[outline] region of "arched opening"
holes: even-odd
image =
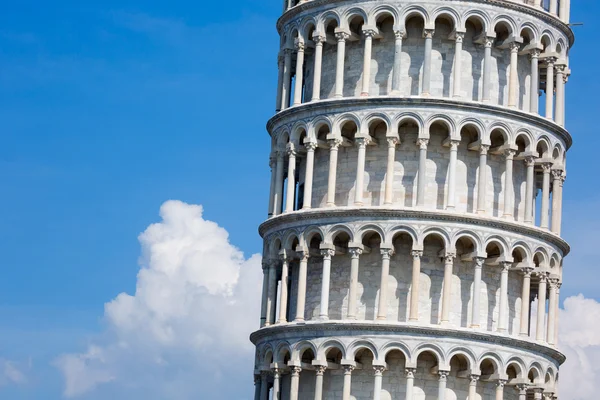
[[[379,293],[381,289],[379,282],[381,282],[381,266],[382,262],[381,255],[381,251],[382,237],[378,232],[369,230],[362,235],[361,242],[363,249],[363,253],[360,259],[360,264],[358,278],[358,298],[357,302],[358,306],[358,319],[375,320],[377,316]],[[391,298],[388,294],[387,299]]]
[[[409,317],[410,297],[411,287],[407,284],[413,281],[412,272],[412,251],[414,247],[414,242],[412,236],[405,232],[401,231],[394,234],[392,241],[393,250],[392,261],[390,265],[390,275],[388,281],[390,304],[388,308],[388,313],[392,313],[397,321],[408,321]]]
[[[385,356],[385,361],[387,368],[384,374],[385,378],[383,381],[381,397],[382,400],[387,399],[394,399],[401,398],[404,393],[406,385],[405,366],[406,368],[406,358],[403,352],[399,350],[390,350]]]
[[[439,369],[439,361],[437,355],[431,351],[424,351],[419,354],[417,358],[414,388],[413,389],[413,397],[421,399],[436,399],[438,394],[438,385],[439,377],[438,373]]]
[[[442,294],[444,271],[444,256],[447,250],[443,236],[435,232],[427,234],[423,241],[423,254],[421,266],[421,273],[419,281],[419,305],[420,322],[433,324],[437,324],[441,321],[442,299]]]
[[[427,194],[424,198],[435,198],[434,204],[426,201],[425,204],[427,208],[445,209],[447,204],[448,197],[448,193],[446,185],[448,172],[449,161],[449,157],[428,157],[427,164],[427,171],[430,175],[433,167],[435,179],[435,185],[427,185]],[[447,121],[443,119],[437,119],[429,127],[429,138],[428,151],[439,151],[441,152],[447,139],[451,136],[451,127]]]
[[[483,84],[484,56],[480,46],[485,42],[485,24],[482,18],[477,15],[470,15],[465,22],[465,35],[463,43],[463,49],[461,62],[462,76],[467,76],[471,78],[462,82],[463,87],[462,92],[467,100],[480,101],[483,99]]]
[[[402,62],[403,78],[408,75],[408,79],[402,80],[401,93],[414,96],[421,94],[422,90],[422,80],[421,78],[423,66],[423,52],[425,40],[423,36],[425,25],[424,17],[417,13],[413,13],[408,16],[405,22],[406,32],[406,37],[403,46],[408,57],[407,62]],[[406,75],[404,72],[406,69]]]
[[[472,167],[481,143],[481,133],[480,128],[476,125],[471,123],[467,123],[459,130],[460,140],[457,151],[456,182],[456,211],[473,213],[477,209],[475,191],[477,183],[477,168]]]
[[[345,230],[341,230],[333,234],[332,239],[332,243],[334,247],[334,255],[331,262],[329,301],[329,318],[333,320],[339,320],[343,319],[343,311],[347,310],[349,299],[350,281],[348,277],[347,271],[349,260],[350,251],[349,250],[350,236]]]

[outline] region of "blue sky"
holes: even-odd
[[[10,399],[60,399],[63,388],[61,372],[52,365],[60,354],[84,351],[105,330],[104,304],[123,292],[134,293],[141,247],[136,237],[158,218],[160,204],[172,198],[204,206],[204,218],[218,222],[247,257],[261,249],[257,228],[267,210],[269,141],[264,127],[274,108],[278,36],[274,26],[281,9],[281,0],[241,0],[230,2],[106,0],[41,2],[26,0],[3,3],[0,14],[0,205],[4,215],[0,220],[0,360],[11,360],[26,377],[24,384],[6,384],[0,380],[0,397]],[[568,178],[565,191],[565,235],[575,249],[566,266],[562,298],[582,293],[588,298],[600,299],[597,277],[596,232],[600,217],[590,215],[600,203],[600,180],[596,163],[600,140],[594,119],[600,109],[597,40],[600,30],[595,17],[600,16],[600,3],[586,0],[573,3],[572,21],[586,24],[575,28],[577,39],[571,55],[572,75],[567,85],[567,124],[576,142],[568,157]],[[108,390],[100,398],[125,398],[125,393]]]

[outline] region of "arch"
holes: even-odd
[[[431,13],[432,17],[432,21],[434,24],[440,18],[445,18],[451,21],[454,30],[457,30],[461,26],[461,22],[460,16],[454,8],[446,6],[442,6],[437,8]]]
[[[553,52],[555,49],[556,44],[554,35],[550,30],[546,29],[541,34],[540,44],[542,44],[544,53],[545,52]]]
[[[550,153],[552,146],[551,148],[550,140],[545,136],[541,136],[536,143],[536,150],[535,150],[538,154],[540,158],[550,158]]]
[[[412,352],[413,355],[411,361],[416,367],[417,361],[420,355],[426,352],[433,354],[436,359],[439,365],[446,365],[444,354],[443,350],[437,345],[432,343],[424,343],[417,346]]]
[[[261,358],[260,357],[261,364],[265,365],[270,366],[270,364],[274,362],[275,358],[274,357],[274,352],[272,346],[268,345],[264,348],[264,352]]]
[[[396,341],[391,341],[380,347],[379,352],[381,359],[377,360],[384,362],[388,354],[394,351],[398,351],[402,353],[407,361],[411,359],[411,353],[409,348],[403,343]]]
[[[425,132],[424,130],[423,135],[424,138],[430,138],[430,130],[432,125],[436,123],[440,123],[446,126],[450,137],[454,137],[454,133],[456,129],[455,121],[451,118],[445,115],[435,114],[427,119]]]
[[[393,241],[394,238],[399,234],[405,233],[406,234],[410,236],[412,240],[415,245],[418,241],[418,235],[416,231],[412,227],[404,225],[396,225],[387,230],[386,235],[386,237]]]
[[[374,224],[368,224],[359,228],[356,235],[357,240],[362,242],[365,238],[366,235],[370,233],[375,233],[380,236],[381,242],[381,243],[385,243],[386,242],[386,238],[384,230],[379,226]]]
[[[387,5],[378,5],[370,11],[368,20],[368,24],[372,26],[377,26],[378,21],[383,17],[391,17],[394,21],[394,26],[398,25],[399,19],[399,15],[398,10],[394,7]]]
[[[302,234],[301,237],[302,235],[301,245],[307,248],[309,248],[312,241],[318,236],[321,242],[323,241],[325,236],[322,230],[319,226],[311,226],[307,228],[306,228]]]
[[[412,123],[417,126],[418,132],[418,137],[422,137],[424,129],[424,122],[420,115],[412,112],[408,112],[406,113],[402,113],[396,116],[393,121],[393,129],[398,133],[400,133],[400,127],[407,121]]]
[[[423,231],[418,239],[418,245],[423,246],[426,239],[430,236],[435,236],[439,238],[442,242],[445,248],[449,249],[450,239],[447,233],[443,230],[438,228],[433,227],[427,229]]]
[[[335,339],[328,339],[319,345],[317,349],[316,355],[318,360],[326,360],[327,353],[333,349],[338,349],[341,353],[341,358],[344,359],[346,358],[347,350],[343,343]]]
[[[536,361],[534,361],[529,365],[527,378],[529,379],[531,383],[538,384],[542,384],[543,382],[543,372],[542,374],[543,369],[540,364]]]
[[[509,372],[510,367],[514,368],[516,374],[515,378],[520,379],[524,379],[525,377],[525,371],[526,369],[525,364],[521,358],[517,357],[511,357],[506,363],[506,367],[505,372],[509,379],[514,379]]]
[[[501,121],[498,121],[490,125],[485,136],[484,141],[485,144],[490,144],[493,148],[494,144],[494,137],[493,133],[499,133],[502,137],[504,144],[508,144],[511,143],[512,136],[512,131],[509,125]]]
[[[519,28],[519,37],[523,38],[523,42],[525,45],[529,44],[538,43],[539,31],[536,25],[530,22],[523,22]]]
[[[282,242],[281,238],[277,236],[272,239],[271,244],[269,250],[271,257],[278,257],[279,253],[279,252],[282,248]]]
[[[546,249],[540,247],[535,250],[533,257],[533,262],[535,266],[541,268],[545,268],[549,266],[549,258]]]
[[[515,262],[521,262],[525,263],[529,265],[531,264],[532,256],[531,252],[529,248],[526,243],[522,242],[518,242],[512,245],[511,254]]]
[[[372,113],[368,115],[363,119],[362,124],[362,133],[366,134],[370,132],[372,125],[378,122],[385,124],[386,128],[386,135],[389,135],[392,127],[392,122],[388,116],[385,113],[378,112]]]
[[[492,29],[495,34],[497,40],[503,40],[510,37],[514,35],[517,30],[515,21],[511,16],[504,14],[500,14],[495,17],[491,25]],[[506,32],[503,30],[506,29]]]
[[[477,363],[482,376],[483,375],[487,375],[498,374],[502,376],[504,375],[504,366],[501,357],[494,353],[490,352],[486,352],[480,356]],[[489,365],[485,365],[488,361],[492,367],[493,365],[493,371],[489,369]]]
[[[473,352],[469,348],[463,346],[453,347],[448,353],[446,357],[450,364],[452,360],[455,356],[460,356],[464,357],[467,362],[468,369],[472,371],[475,366],[476,368],[476,362],[477,358]]]
[[[297,121],[293,126],[291,132],[290,142],[294,144],[294,145],[301,146],[302,144],[300,140],[303,134],[308,137],[308,128],[307,124],[303,121]]]
[[[462,16],[461,21],[461,28],[466,30],[466,24],[469,20],[473,19],[477,21],[481,24],[483,32],[488,32],[491,24],[489,15],[485,12],[481,10],[469,8]]]
[[[481,241],[476,232],[467,229],[463,229],[455,233],[452,238],[451,244],[452,248],[456,248],[457,244],[458,244],[459,240],[469,240],[474,247],[474,252],[479,253],[482,251],[483,247]]]
[[[406,30],[406,22],[413,18],[419,18],[423,20],[424,27],[427,27],[431,25],[429,13],[423,6],[413,4],[405,8],[400,19],[403,29]]]
[[[326,34],[328,26],[333,22],[340,28],[340,24],[341,19],[340,15],[334,10],[329,10],[317,18],[317,30],[323,34]]]
[[[532,133],[528,130],[524,129],[520,129],[516,134],[513,144],[519,149],[519,153],[524,152],[532,152],[532,145],[534,141]]]
[[[349,122],[353,122],[356,126],[356,133],[360,132],[361,124],[361,120],[356,114],[352,113],[346,113],[337,117],[334,121],[333,130],[334,128],[333,134],[337,137],[342,137],[342,130],[345,125]]]
[[[368,350],[372,353],[374,361],[379,359],[377,347],[370,340],[364,339],[357,339],[348,346],[348,356],[350,359],[354,359],[359,351],[364,350],[364,349]]]
[[[311,350],[316,358],[318,353],[317,347],[310,341],[305,340],[299,342],[295,344],[292,350],[292,360],[297,361],[301,361],[303,355],[307,350]]]
[[[295,250],[292,246],[297,242],[299,245],[301,236],[295,231],[288,231],[284,237],[283,244],[283,249]]]
[[[341,28],[346,29],[349,31],[351,30],[351,23],[356,17],[360,17],[363,21],[363,25],[367,23],[368,19],[368,14],[364,9],[360,7],[355,6],[350,8],[343,12],[342,17],[342,21]]]
[[[343,232],[344,233],[345,233],[350,237],[350,241],[353,242],[354,240],[355,235],[353,231],[348,227],[344,225],[336,225],[330,228],[330,229],[325,236],[325,241],[329,243],[333,243],[334,238],[339,234]]]
[[[288,355],[291,359],[292,353],[292,351],[289,343],[287,342],[280,342],[276,347],[274,353],[273,362],[277,363],[284,362],[285,360],[285,355]]]
[[[312,28],[313,33],[318,30],[317,29],[317,21],[314,17],[310,16],[307,17],[307,18],[300,22],[300,32],[305,41],[309,41],[312,40],[312,36],[310,35],[311,29]]]
[[[484,244],[486,250],[490,244],[495,244],[501,250],[501,254],[506,256],[507,254],[508,256],[508,245],[506,241],[502,236],[497,235],[493,235],[489,237],[488,237]]]
[[[459,126],[456,132],[456,136],[454,136],[454,139],[461,140],[462,136],[463,129],[472,129],[476,132],[478,136],[476,140],[483,140],[485,128],[482,122],[478,119],[470,117],[467,117],[460,121]]]
[[[328,134],[332,134],[332,123],[327,117],[323,116],[319,116],[314,120],[312,122],[309,126],[309,138],[313,141],[318,141],[321,130],[325,127],[327,128]]]

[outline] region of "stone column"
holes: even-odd
[[[447,378],[449,374],[449,371],[439,371],[438,374],[439,374],[438,395],[438,400],[445,400],[445,395],[447,384]]]
[[[423,71],[422,78],[423,76],[422,91],[422,96],[426,97],[430,95],[431,71],[431,63],[432,41],[434,30],[432,29],[425,29],[423,34],[425,39],[425,51],[423,67]]]
[[[559,199],[559,203],[558,210],[559,208],[558,217],[558,232],[560,235],[562,228],[562,211],[563,197],[564,185],[566,178],[564,171],[563,172],[560,183]]]
[[[280,287],[279,314],[279,318],[278,323],[282,324],[287,323],[287,310],[288,288],[289,267],[289,263],[290,259],[287,251],[283,250],[280,255],[282,262],[281,284]]]
[[[300,259],[298,277],[297,292],[296,316],[294,322],[303,322],[305,313],[306,290],[307,280],[307,267],[309,256],[308,250],[302,250],[297,253]]]
[[[273,385],[272,400],[280,400],[280,387],[281,389],[280,382],[280,376],[281,378],[280,372],[281,372],[278,368],[274,368],[272,369],[273,373],[273,379],[274,377]]]
[[[455,37],[455,46],[454,69],[453,80],[454,84],[453,89],[453,97],[457,98],[461,97],[461,72],[462,74],[461,65],[461,56],[465,32],[456,32]]]
[[[449,324],[450,319],[449,318],[451,303],[452,285],[453,269],[453,265],[455,254],[449,253],[444,256],[444,270],[443,291],[441,319],[441,325],[445,325]]]
[[[267,320],[268,304],[268,298],[269,290],[268,292],[269,280],[269,264],[264,258],[262,263],[263,277],[262,292],[261,311],[260,324],[261,328],[265,326]]]
[[[284,51],[284,63],[283,86],[282,93],[280,110],[286,110],[289,106],[289,102],[291,79],[291,73],[292,53],[292,49],[287,49],[287,47]]]
[[[557,64],[556,67],[556,94],[555,117],[555,121],[559,126],[564,126],[564,104],[565,100],[564,85],[564,80],[565,64]]]
[[[499,311],[499,318],[498,327],[497,331],[503,333],[507,332],[508,308],[508,284],[509,270],[512,264],[511,262],[500,262],[501,272],[500,298]]]
[[[417,139],[417,146],[419,146],[419,160],[418,175],[417,198],[417,206],[422,208],[425,204],[425,192],[427,179],[426,172],[427,167],[426,163],[427,159],[427,148],[429,140],[427,139]]]
[[[547,332],[547,336],[546,340],[549,345],[555,345],[555,333],[557,310],[557,287],[558,279],[549,279],[549,294],[548,315]]]
[[[382,384],[382,378],[383,371],[386,369],[382,366],[375,366],[373,367],[374,371],[374,387],[373,400],[380,400],[381,398]]]
[[[276,301],[277,281],[277,276],[276,263],[272,260],[269,265],[269,279],[268,290],[267,313],[267,317],[265,327],[275,323]]]
[[[370,82],[371,69],[372,49],[372,45],[373,37],[377,32],[373,29],[368,29],[363,28],[363,33],[365,42],[364,45],[363,72],[362,89],[361,96],[365,97],[369,96]]]
[[[546,335],[544,329],[544,325],[546,314],[547,274],[543,272],[538,274],[539,276],[538,298],[537,321],[536,336],[536,340],[541,341],[545,341]]]
[[[476,400],[477,396],[477,391],[476,393],[477,387],[477,383],[479,379],[479,375],[470,375],[470,379],[468,396],[468,400]]]
[[[559,16],[562,21],[566,23],[570,22],[568,21],[567,12],[568,2],[563,0],[559,2]]]
[[[402,42],[403,38],[405,34],[402,30],[395,30],[395,45],[394,62],[392,80],[392,87],[391,94],[397,96],[401,94],[401,78],[400,80],[401,72],[401,64]]]
[[[526,400],[527,398],[527,385],[517,385],[516,387],[519,392],[519,400]]]
[[[546,103],[545,118],[553,120],[554,90],[554,69],[555,57],[548,57],[546,61],[547,63],[546,86]]]
[[[490,92],[491,78],[492,46],[494,42],[495,38],[491,37],[484,37],[484,67],[483,76],[482,93],[483,91],[482,100],[485,103],[490,102]]]
[[[533,389],[532,389],[534,396],[534,400],[542,400],[543,390],[543,388],[535,388]]]
[[[298,105],[302,104],[303,84],[304,61],[305,45],[303,41],[297,41],[295,45],[296,45],[297,54],[296,67],[296,74],[294,94],[294,105]]]
[[[344,70],[345,48],[345,43],[349,36],[346,32],[339,32],[335,34],[337,41],[337,58],[336,73],[335,94],[335,98],[343,98],[344,80]]]
[[[547,162],[542,163],[543,175],[542,201],[541,210],[541,228],[549,229],[550,198],[550,175],[552,164],[553,163]]]
[[[560,235],[560,228],[559,224],[560,216],[560,189],[561,179],[563,171],[560,169],[552,169],[552,194],[552,217],[551,228],[553,233]]]
[[[534,179],[535,156],[526,156],[525,161],[527,168],[526,187],[525,210],[525,223],[533,224],[533,200],[534,187],[535,183]]]
[[[276,112],[279,112],[281,110],[282,102],[283,87],[284,71],[284,57],[281,51],[278,56],[278,81],[277,85],[276,106]]]
[[[518,64],[518,53],[520,46],[518,42],[513,42],[509,45],[510,53],[510,69],[509,82],[508,105],[511,108],[517,108],[518,86],[518,72],[517,68]]]
[[[342,144],[342,139],[334,139],[328,141],[330,146],[329,168],[328,179],[328,184],[327,201],[326,206],[330,207],[334,207],[335,205],[336,179],[337,171],[338,147]]]
[[[315,395],[314,400],[322,400],[323,396],[323,387],[324,375],[326,368],[325,366],[316,366],[315,372],[316,376],[315,385]]]
[[[487,157],[489,146],[487,145],[481,145],[480,150],[479,174],[478,181],[478,204],[477,213],[482,215],[486,213],[486,203],[487,181]]]
[[[511,149],[505,150],[505,158],[506,162],[505,169],[504,194],[504,213],[503,217],[506,219],[513,219],[514,201],[514,193],[513,170],[513,164],[514,158],[516,151]]]
[[[405,369],[406,379],[406,400],[412,400],[413,396],[413,391],[415,374],[416,368],[407,368]]]
[[[557,15],[558,3],[558,1],[556,0],[550,0],[549,11],[551,14],[556,15]]]
[[[531,278],[532,268],[527,267],[523,269],[523,281],[521,301],[521,307],[520,330],[520,336],[529,336],[529,328],[530,306]]]
[[[273,202],[274,207],[272,215],[274,216],[281,214],[282,203],[283,193],[283,184],[284,162],[284,151],[278,151],[277,154],[276,177],[275,188],[275,194]]]
[[[474,260],[474,280],[473,284],[472,305],[472,321],[471,328],[477,329],[480,328],[480,300],[481,284],[482,270],[485,258],[481,257],[475,257]]]
[[[395,156],[396,150],[396,146],[398,142],[398,138],[393,138],[387,137],[388,146],[387,169],[386,173],[385,186],[385,194],[384,205],[388,205],[388,206],[393,204],[393,192],[394,170]]]
[[[411,254],[413,258],[412,274],[411,297],[410,308],[409,321],[419,321],[419,285],[421,265],[421,258],[423,254],[423,251],[413,250]]]
[[[330,287],[330,278],[331,264],[332,258],[335,254],[335,250],[331,249],[322,249],[321,254],[323,257],[322,286],[321,288],[320,307],[320,312],[319,316],[321,320],[328,320],[329,297]]]
[[[370,140],[366,137],[358,137],[354,139],[358,149],[357,165],[356,178],[355,195],[355,199],[354,206],[363,206],[364,175],[366,152],[366,147]]]
[[[294,211],[294,207],[296,188],[295,176],[296,168],[296,153],[294,145],[290,142],[287,149],[288,159],[288,171],[287,184],[286,203],[285,212],[288,213]]]
[[[255,374],[254,377],[254,383],[255,389],[254,400],[261,400],[261,376],[257,374]]]
[[[269,199],[268,214],[268,218],[271,218],[273,216],[274,208],[274,202],[276,182],[276,153],[272,153],[269,159],[269,165],[271,173],[270,190]]]
[[[498,380],[496,384],[496,400],[504,400],[504,387],[507,381],[505,380]]]
[[[555,323],[554,328],[554,332],[555,336],[554,339],[554,343],[557,347],[559,344],[559,326],[560,304],[560,289],[562,285],[562,284],[559,280],[556,285],[556,302],[555,317],[554,321]]]
[[[291,369],[291,373],[290,394],[289,399],[292,400],[298,400],[299,389],[299,385],[300,373],[302,370],[300,367],[296,366],[292,366]]]
[[[387,301],[388,281],[391,255],[393,254],[393,249],[385,248],[381,248],[382,262],[380,290],[379,302],[378,309],[377,320],[386,320],[387,316]]]
[[[450,153],[448,181],[448,189],[447,210],[454,210],[456,205],[456,173],[457,155],[458,147],[461,141],[455,140],[450,140]]]
[[[268,372],[264,371],[262,372],[261,373],[261,388],[260,399],[263,400],[268,400],[269,395],[268,378]]]
[[[359,262],[360,255],[362,254],[363,250],[357,247],[349,248],[351,257],[350,282],[348,305],[348,312],[347,319],[354,320],[357,318],[357,300],[358,284]]]
[[[540,49],[533,49],[530,53],[531,68],[530,95],[530,112],[535,114],[539,114],[539,61]]]
[[[351,398],[351,389],[352,371],[353,371],[355,367],[350,365],[343,365],[344,373],[343,385],[342,400],[350,400]]]
[[[313,40],[315,44],[315,48],[314,71],[313,78],[312,101],[316,101],[320,100],[321,83],[322,75],[322,62],[323,46],[326,40],[325,36],[318,35],[314,35]]]
[[[314,154],[317,147],[318,146],[316,142],[309,142],[305,144],[307,153],[306,158],[306,165],[304,185],[304,192],[303,205],[302,209],[306,210],[312,208],[312,192],[314,172]]]

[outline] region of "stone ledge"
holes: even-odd
[[[365,98],[351,97],[339,99],[326,99],[290,107],[278,113],[267,122],[267,131],[271,133],[276,124],[287,118],[303,112],[314,113],[323,110],[345,107],[349,108],[373,110],[373,106],[404,107],[431,106],[446,110],[451,109],[459,109],[465,111],[479,113],[486,112],[496,117],[500,116],[535,124],[555,134],[564,140],[567,151],[573,144],[572,138],[566,129],[541,116],[500,106],[470,101],[461,101],[445,98],[376,96]]]
[[[323,208],[292,212],[274,217],[262,223],[259,227],[259,233],[262,238],[267,231],[275,228],[279,225],[291,222],[305,221],[315,224],[319,218],[329,218],[336,217],[340,218],[351,217],[393,219],[422,220],[429,220],[445,222],[465,223],[518,233],[523,235],[536,237],[555,245],[561,249],[564,258],[570,251],[570,245],[560,237],[548,231],[536,227],[489,217],[483,217],[475,215],[454,213],[440,210],[434,211],[422,209],[400,209],[377,207],[365,208],[339,207],[337,208]]]
[[[563,22],[557,17],[553,16],[547,12],[523,3],[517,3],[505,0],[469,0],[474,3],[487,4],[525,13],[538,18],[562,31],[569,39],[569,47],[572,47],[575,41],[575,36],[569,25]],[[346,0],[314,0],[299,4],[288,10],[279,18],[276,25],[278,32],[281,32],[283,25],[301,13],[322,6],[345,2]],[[464,0],[453,0],[459,2],[464,2]],[[368,2],[368,0],[362,0],[362,2]],[[450,2],[447,0],[442,3]],[[357,4],[357,1],[352,2]]]
[[[286,336],[293,334],[307,334],[312,337],[343,336],[353,336],[406,335],[413,335],[428,336],[434,338],[448,338],[488,343],[534,352],[552,358],[562,365],[566,360],[566,356],[554,348],[515,336],[502,335],[491,332],[474,331],[466,328],[444,328],[433,326],[423,326],[406,323],[397,323],[366,321],[331,321],[327,322],[317,321],[309,321],[301,324],[293,323],[266,327],[254,332],[250,336],[251,341],[255,346],[263,339],[271,337]]]

